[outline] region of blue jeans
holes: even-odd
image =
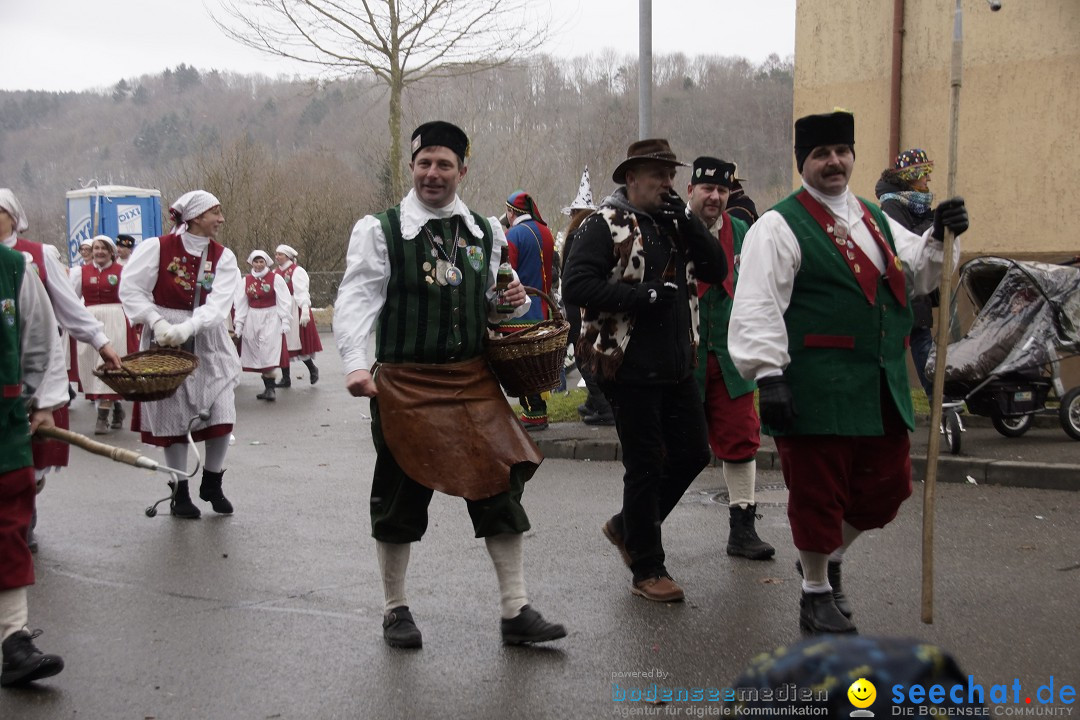
[[[913,328],[910,335],[910,349],[914,365],[920,382],[927,396],[931,397],[933,388],[933,379],[926,376],[925,366],[931,349],[934,343],[932,328]]]

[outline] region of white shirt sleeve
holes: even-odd
[[[160,256],[160,242],[158,238],[148,238],[138,245],[124,267],[119,288],[119,296],[125,313],[133,325],[142,323],[151,328],[161,316],[153,300],[153,291],[157,281]]]
[[[311,306],[310,295],[310,279],[308,273],[301,267],[297,265],[292,275],[293,294],[299,308],[303,310]]]
[[[932,227],[927,229],[921,236],[911,232],[890,217],[886,216],[897,250],[897,255],[904,265],[906,277],[911,284],[911,296],[926,295],[940,286],[944,254],[944,243],[932,237]],[[955,238],[953,248],[953,267],[955,268],[960,256],[960,245],[959,238]]]
[[[53,313],[48,295],[36,272],[27,268],[19,288],[18,311],[21,320],[20,337],[20,361],[25,395],[32,397],[32,409],[47,407],[43,383],[53,350],[53,345],[59,342],[56,319]],[[64,401],[68,400],[65,387]]]
[[[44,252],[44,262],[47,276],[46,287],[54,313],[59,324],[79,341],[92,345],[97,351],[110,341],[104,331],[104,325],[88,311],[73,289],[68,271],[54,256],[52,252]]]
[[[214,278],[211,286],[213,291],[203,296],[206,301],[193,312],[192,320],[196,333],[225,322],[229,316],[238,290],[241,284],[241,276],[235,255],[229,248],[225,248],[217,261]]]
[[[235,296],[233,308],[234,312],[233,322],[235,328],[241,328],[245,324],[250,305],[249,304],[246,292],[246,276],[241,278],[241,282],[238,287]]]
[[[531,307],[532,298],[528,295],[524,304],[508,314],[495,311],[495,305],[497,300],[495,286],[501,258],[501,248],[509,246],[502,225],[496,217],[488,217],[488,221],[492,229],[493,241],[487,283],[486,297],[488,301],[488,321],[493,324],[522,316],[528,312]],[[516,270],[512,270],[514,279],[519,279]]]
[[[276,307],[278,316],[281,320],[283,333],[288,333],[291,328],[291,324],[295,319],[292,312],[293,302],[293,298],[289,291],[287,283],[284,278],[276,273],[274,273],[274,288],[276,296]]]
[[[69,269],[68,274],[73,289],[77,297],[82,298],[82,266],[76,266]]]
[[[333,331],[346,374],[359,369],[369,370],[368,346],[378,317],[384,305],[390,273],[386,240],[379,221],[375,216],[369,215],[360,219],[352,230],[346,260],[346,270],[340,285],[334,307]]]
[[[766,211],[750,229],[744,240],[728,333],[728,349],[736,368],[744,379],[755,380],[767,376],[780,374],[789,363],[788,338],[783,316],[789,306],[795,278],[801,263],[801,249],[794,235],[781,215],[775,211]]]

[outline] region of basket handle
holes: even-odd
[[[541,290],[530,286],[524,286],[526,293],[530,295],[538,296],[547,302],[548,307],[551,309],[552,319],[558,322],[562,322],[564,318],[557,305],[550,296]]]

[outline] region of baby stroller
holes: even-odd
[[[1060,360],[1080,354],[1080,268],[988,256],[971,260],[960,267],[960,284],[978,313],[969,331],[959,340],[948,345],[945,373],[942,431],[952,454],[959,454],[963,424],[960,413],[965,405],[970,413],[991,418],[994,428],[1005,437],[1018,437],[1030,430],[1036,414],[1057,414],[1064,431],[1072,438],[1080,441],[1080,386],[1067,391],[1060,375]],[[927,363],[927,375],[934,372],[935,356],[933,350]],[[1047,400],[1057,398],[1058,408],[1047,408]]]

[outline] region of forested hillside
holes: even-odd
[[[66,235],[64,192],[91,181],[160,189],[165,206],[186,189],[205,188],[222,199],[227,221],[222,237],[243,258],[250,249],[286,242],[300,249],[303,264],[315,271],[342,269],[349,230],[358,218],[401,197],[387,186],[387,103],[383,86],[371,79],[322,82],[244,76],[182,65],[160,75],[123,79],[107,91],[74,93],[0,92],[0,186],[11,187],[23,202],[32,222],[28,237],[62,246]],[[479,74],[413,85],[405,94],[403,133],[428,119],[449,119],[472,136],[470,167],[460,193],[472,207],[488,215],[501,215],[504,198],[518,187],[531,193],[556,231],[566,225],[559,210],[573,199],[583,167],[589,165],[598,201],[614,188],[609,175],[638,133],[636,59],[606,54],[563,60],[539,56]],[[766,206],[791,188],[792,61],[774,57],[759,67],[739,58],[673,56],[654,58],[653,135],[667,137],[682,160],[706,153],[738,161],[750,196]],[[676,181],[683,192],[687,171]]]

